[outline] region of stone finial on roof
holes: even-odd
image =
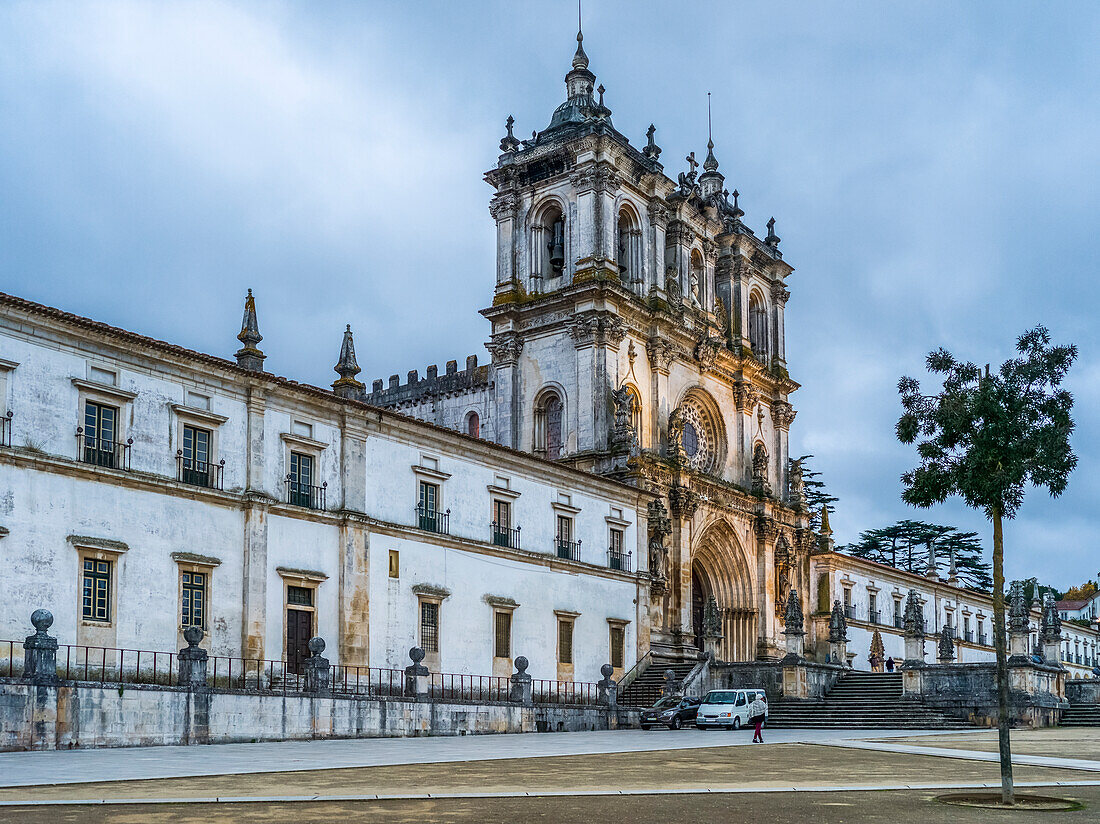
[[[800,599],[796,590],[793,588],[789,590],[784,612],[784,632],[786,635],[805,634],[804,625],[804,616]]]
[[[353,335],[349,323],[344,333],[338,362],[334,367],[334,371],[341,377],[332,384],[333,391],[340,397],[349,398],[359,397],[364,391],[364,384],[356,379],[361,370],[357,363],[354,346]]]
[[[242,368],[254,371],[263,371],[263,362],[266,357],[256,345],[263,339],[258,330],[258,323],[255,302],[251,289],[248,289],[246,298],[241,330],[237,337],[243,345],[241,349],[237,351],[235,356],[238,364]]]
[[[572,61],[572,65],[574,69],[587,69],[589,65],[589,60],[583,49],[583,35],[580,24],[580,19],[578,19],[577,49]],[[578,17],[580,16],[578,9]]]
[[[513,134],[513,127],[515,120],[510,114],[506,121],[506,136],[500,141],[500,150],[503,152],[513,152],[519,149],[521,145],[519,140]]]
[[[732,214],[735,219],[738,219],[744,216],[744,211],[740,209],[738,204],[739,192],[736,188],[732,193],[733,199],[733,210]]]
[[[821,535],[831,535],[832,531],[830,526],[828,509],[826,504],[823,504],[819,531]]]
[[[780,242],[781,238],[775,234],[775,224],[776,222],[774,217],[771,217],[767,224],[768,230],[768,234],[764,242],[769,246],[774,248],[778,246]]]
[[[660,155],[662,150],[655,142],[654,137],[656,129],[655,125],[650,124],[647,133],[647,144],[642,150],[643,154],[652,161],[657,161]]]

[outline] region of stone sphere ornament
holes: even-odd
[[[425,652],[422,648],[414,646],[409,651],[409,657],[415,664],[419,664],[425,657]]]
[[[31,616],[31,622],[36,631],[43,634],[51,627],[54,621],[54,617],[50,611],[46,609],[36,609]]]
[[[522,674],[526,671],[529,665],[528,659],[524,656],[518,656],[514,661],[514,665],[518,672]]]
[[[608,663],[606,663],[602,666],[600,671],[604,678],[609,680],[614,672],[614,668]]]
[[[308,648],[313,656],[320,656],[326,647],[326,643],[321,637],[311,637],[307,643]]]

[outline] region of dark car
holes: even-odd
[[[640,718],[640,726],[645,730],[657,725],[663,725],[673,729],[680,729],[685,722],[695,721],[700,703],[699,699],[688,697],[667,697],[661,699],[650,708],[643,711]]]

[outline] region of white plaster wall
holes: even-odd
[[[481,674],[492,673],[493,609],[485,600],[486,595],[510,598],[521,604],[513,613],[512,656],[525,655],[530,661],[529,673],[536,679],[556,679],[557,609],[581,613],[574,625],[575,681],[599,681],[601,665],[609,662],[609,618],[630,621],[626,630],[625,667],[632,667],[636,657],[635,583],[629,581],[556,571],[549,568],[498,557],[484,556],[374,533],[370,538],[372,619],[371,626],[372,666],[402,668],[409,664],[408,649],[418,642],[418,598],[412,587],[425,584],[451,591],[440,607],[440,666],[443,672]],[[400,578],[388,577],[388,553],[396,548],[400,558]]]

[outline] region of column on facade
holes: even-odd
[[[674,633],[678,631],[690,636],[692,629],[691,600],[691,548],[693,540],[693,522],[698,506],[698,496],[685,485],[673,487],[670,491],[669,496],[673,528],[670,558],[670,611],[674,616],[672,629]],[[679,481],[687,482],[686,476]]]
[[[655,201],[648,206],[648,215],[651,231],[651,248],[648,256],[647,279],[650,288],[655,288],[663,293],[665,287],[664,276],[666,265],[666,231],[668,219],[667,209],[659,202]]]
[[[739,337],[742,347],[751,348],[749,305],[750,285],[750,272],[741,260],[737,260],[731,278],[736,292],[738,321],[736,333]]]
[[[572,253],[575,265],[574,271],[590,266],[599,251],[598,244],[599,240],[597,224],[601,218],[601,208],[600,197],[596,187],[596,170],[593,163],[576,171],[572,179],[576,192],[576,217],[571,227]]]
[[[523,420],[523,411],[520,407],[522,379],[519,361],[523,346],[523,339],[516,331],[506,330],[495,333],[487,346],[492,356],[495,399],[494,410],[498,424],[496,435],[498,442],[505,446],[517,449],[525,449],[520,428]]]
[[[265,489],[265,444],[264,433],[266,396],[262,386],[249,386],[247,399],[246,494],[243,510],[244,522],[242,617],[242,656],[252,658],[264,658],[266,619],[268,505],[272,499]]]
[[[513,192],[501,192],[490,203],[490,212],[497,224],[497,243],[496,256],[497,264],[496,293],[507,292],[518,275],[515,271],[517,230],[517,213],[518,199]]]
[[[530,229],[530,236],[528,248],[528,269],[529,275],[528,286],[529,292],[536,293],[541,292],[546,274],[543,270],[544,252],[550,240],[547,228],[541,225],[533,225]]]
[[[773,521],[763,515],[757,515],[754,527],[758,565],[759,597],[758,608],[757,645],[758,657],[769,659],[782,657],[778,642],[779,624],[775,606],[774,594],[776,590],[775,567],[775,541],[778,531]]]
[[[785,354],[785,304],[790,295],[781,281],[775,281],[772,292],[774,301],[773,318],[773,323],[775,330],[775,352],[778,359],[784,364],[786,363]]]
[[[602,166],[598,169],[597,181],[598,217],[596,228],[595,246],[599,257],[612,262],[617,258],[617,235],[615,231],[617,216],[615,212],[616,196],[619,188],[616,177],[610,168]]]
[[[344,516],[341,526],[339,540],[340,573],[339,582],[338,661],[346,665],[368,666],[369,656],[369,541],[364,517],[366,501],[366,446],[367,430],[361,417],[349,415],[345,412],[342,422],[341,453],[341,466]]]
[[[648,447],[660,451],[667,438],[666,426],[669,410],[664,409],[669,402],[668,384],[672,354],[669,344],[660,338],[652,338],[647,342],[646,349],[650,371],[651,401],[646,412],[649,416],[649,430],[652,434]]]

